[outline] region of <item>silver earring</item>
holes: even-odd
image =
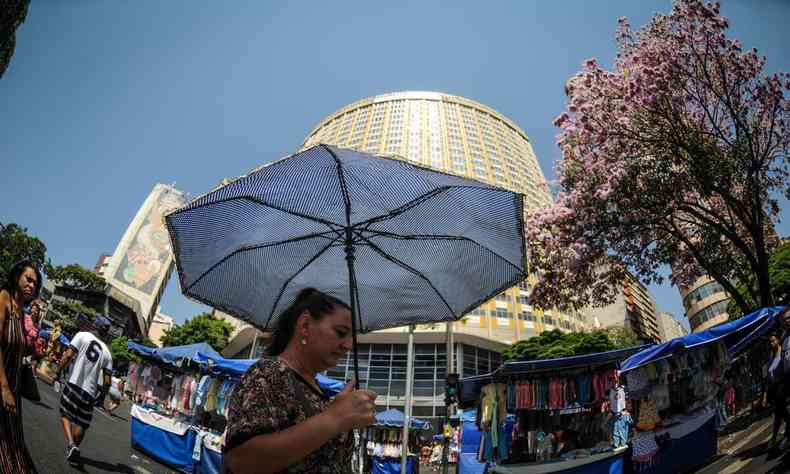
[[[308,344],[307,343],[306,339],[304,338],[301,339],[301,344],[304,345]]]

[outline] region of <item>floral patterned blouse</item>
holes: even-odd
[[[330,403],[330,399],[318,391],[298,374],[282,362],[279,358],[263,357],[245,373],[231,398],[227,421],[226,452],[244,443],[257,435],[273,433],[287,429],[325,410]],[[288,467],[281,473],[312,473],[329,474],[350,473],[353,449],[353,434],[347,433],[331,440],[299,462]]]

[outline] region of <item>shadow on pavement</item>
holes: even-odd
[[[107,472],[121,473],[128,474],[134,474],[134,470],[127,465],[118,463],[112,464],[87,458],[84,456],[80,456],[80,462],[85,465]]]
[[[790,452],[785,452],[779,465],[775,466],[772,470],[768,471],[771,474],[778,474],[790,472]]]

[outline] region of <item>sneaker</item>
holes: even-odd
[[[76,462],[79,458],[80,452],[79,448],[75,445],[72,444],[67,447],[67,455],[66,457],[68,462]]]

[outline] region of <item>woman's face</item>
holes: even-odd
[[[36,322],[39,320],[40,314],[40,307],[38,302],[34,301],[30,306],[30,314],[32,319]]]
[[[772,348],[775,348],[779,346],[779,341],[777,337],[772,335],[771,337],[770,335],[769,341]]]
[[[17,288],[21,295],[24,302],[30,302],[33,298],[37,282],[37,276],[35,271],[32,268],[26,267],[20,276],[17,283]]]
[[[332,311],[319,320],[315,320],[306,315],[309,321],[305,329],[306,348],[314,360],[325,370],[336,366],[339,360],[347,354],[352,348],[353,340],[352,341],[351,314],[347,308],[336,305]]]

